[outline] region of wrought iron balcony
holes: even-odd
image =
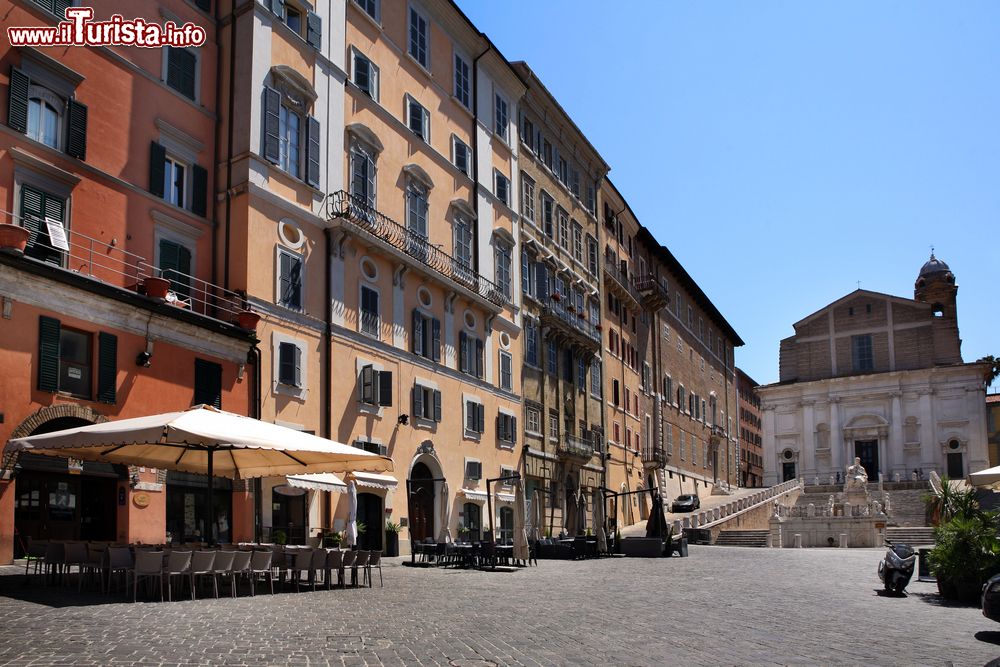
[[[597,325],[590,322],[585,312],[581,318],[579,312],[569,312],[569,306],[564,306],[561,301],[550,305],[544,306],[540,315],[542,326],[553,327],[568,337],[572,342],[589,349],[596,349],[600,347],[602,339],[601,332],[597,330]]]
[[[610,287],[634,302],[637,306],[642,303],[642,299],[626,272],[622,272],[621,268],[615,263],[605,258],[604,267],[606,278],[610,279],[611,283]]]
[[[244,295],[175,270],[163,270],[148,263],[143,256],[124,250],[116,245],[94,238],[72,229],[64,229],[64,237],[57,246],[48,234],[35,233],[30,238],[23,257],[56,271],[70,273],[101,284],[144,295],[177,308],[226,323],[236,322],[239,313],[248,309]],[[164,295],[155,297],[146,293],[147,278],[162,278],[169,281]]]
[[[362,234],[368,241],[405,255],[464,292],[499,311],[508,300],[499,286],[471,269],[468,265],[431,244],[428,239],[410,230],[373,208],[364,200],[342,190],[328,196],[328,214],[331,219],[339,219],[353,230]]]
[[[666,306],[669,302],[669,295],[667,291],[659,281],[655,275],[647,274],[635,279],[635,288],[642,297],[644,306],[651,310],[658,310]]]
[[[580,437],[568,434],[563,434],[558,444],[558,453],[562,456],[588,460],[593,456],[600,452],[594,447],[593,437]]]
[[[667,460],[667,456],[665,451],[662,447],[654,446],[643,446],[641,453],[641,459],[644,466],[648,468],[660,468],[665,467]]]

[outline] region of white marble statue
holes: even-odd
[[[853,465],[847,467],[845,486],[844,488],[845,492],[856,491],[865,491],[868,478],[867,472],[861,463],[859,457],[855,457]]]

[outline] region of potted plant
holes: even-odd
[[[562,296],[558,293],[553,293],[551,296],[552,300],[557,302],[561,301]]]
[[[2,223],[0,226],[0,250],[17,255],[23,255],[25,249],[30,236],[30,231],[23,227],[10,223]]]
[[[401,529],[399,524],[387,520],[385,528],[385,556],[390,557],[394,557],[399,555],[399,533]]]
[[[341,544],[343,537],[341,533],[336,531],[331,531],[324,536],[324,547],[329,548],[339,548]]]
[[[282,530],[278,529],[278,530],[273,531],[272,538],[275,544],[280,545],[285,545],[287,542],[287,537],[286,533]]]
[[[171,284],[169,280],[159,277],[151,276],[144,279],[143,284],[146,296],[156,299],[165,299],[169,290]]]
[[[261,318],[260,314],[247,309],[241,311],[236,314],[236,323],[240,328],[248,330],[255,330]]]

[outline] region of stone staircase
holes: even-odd
[[[925,488],[909,489],[887,489],[890,505],[889,526],[910,527],[926,527],[926,514],[924,497],[932,492],[930,488],[925,482]]]
[[[770,539],[770,531],[766,529],[761,530],[721,530],[714,544],[720,546],[768,547],[768,543]]]
[[[910,546],[927,545],[934,545],[933,527],[886,527],[886,540],[896,544],[904,543]]]

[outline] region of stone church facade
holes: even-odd
[[[913,478],[914,473],[925,478],[931,470],[954,479],[988,467],[985,403],[984,365],[963,362],[957,319],[957,285],[948,265],[932,256],[920,270],[912,299],[858,289],[794,324],[795,334],[780,343],[780,382],[759,388],[763,413],[763,450],[766,486],[796,477],[805,478],[807,483],[840,483],[846,466],[860,456],[871,481]]]

